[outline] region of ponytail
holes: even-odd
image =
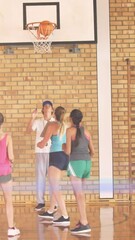
[[[77,124],[76,128],[77,128],[75,140],[74,144],[75,142],[75,146],[78,146],[79,142],[79,138],[81,137],[81,132],[79,126]]]
[[[62,135],[64,134],[66,130],[66,126],[64,120],[65,114],[66,112],[64,108],[60,106],[56,108],[55,111],[56,120],[59,121],[60,124],[59,133],[60,136],[64,136]]]
[[[81,111],[77,109],[74,109],[70,114],[70,116],[77,130],[76,133],[75,142],[74,142],[76,147],[77,145],[78,147],[79,141],[80,136],[81,138],[80,122],[82,121],[83,115]]]

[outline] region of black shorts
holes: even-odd
[[[69,156],[67,155],[62,151],[58,152],[51,152],[49,155],[49,166],[53,166],[61,170],[67,170],[68,165],[69,161]]]

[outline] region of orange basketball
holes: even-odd
[[[53,23],[48,21],[42,21],[42,23],[41,21],[37,30],[37,35],[38,39],[42,38],[43,35],[45,38],[49,38],[48,37],[53,31],[56,27],[56,24]]]

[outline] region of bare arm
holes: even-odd
[[[9,134],[7,137],[7,147],[9,160],[12,162],[14,161],[14,157],[13,148],[12,138]]]
[[[50,123],[48,122],[45,126],[40,136],[40,137],[44,137],[46,135],[46,131]]]
[[[86,128],[84,133],[86,137],[89,141],[88,147],[90,152],[90,156],[93,157],[95,152],[92,140],[91,136],[88,130]]]
[[[90,156],[93,157],[95,152],[93,144],[91,137],[91,134],[89,137],[89,144]]]
[[[43,138],[44,139],[37,144],[37,145],[39,148],[43,148],[47,143],[51,137],[53,133],[53,124],[52,123],[48,123],[44,129],[41,135]],[[44,137],[43,135],[44,133]]]
[[[27,133],[31,133],[32,131],[32,126],[37,116],[37,107],[32,113],[32,115],[28,123],[26,130]]]
[[[66,141],[65,145],[64,143],[62,147],[64,152],[68,155],[70,155],[71,151],[71,130],[69,127],[66,132]]]

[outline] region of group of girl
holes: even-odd
[[[83,190],[84,180],[90,176],[91,164],[91,158],[94,153],[94,148],[92,142],[90,133],[84,128],[82,124],[83,114],[79,109],[75,109],[71,111],[70,116],[70,125],[67,129],[64,119],[66,111],[61,105],[55,109],[55,122],[50,122],[46,125],[44,130],[42,134],[43,140],[36,145],[40,148],[43,148],[47,143],[50,138],[51,140],[51,145],[49,161],[49,166],[48,175],[50,187],[52,194],[51,202],[50,207],[47,211],[39,214],[39,217],[44,218],[48,218],[52,219],[53,223],[59,226],[66,226],[70,225],[70,219],[67,212],[65,202],[62,196],[62,194],[59,188],[61,178],[61,174],[63,170],[67,170],[67,174],[70,178],[71,183],[76,199],[80,217],[79,221],[74,228],[70,231],[75,234],[80,233],[90,232],[91,230],[87,217],[86,212],[85,196]],[[54,201],[57,201],[57,203],[61,212],[61,216],[57,219],[54,219],[54,214],[53,210],[54,208]]]
[[[39,214],[39,217],[44,218],[48,218],[52,219],[53,223],[59,226],[70,226],[70,218],[69,218],[64,199],[60,190],[60,183],[62,172],[63,170],[67,170],[67,175],[69,176],[76,200],[80,218],[78,222],[71,232],[75,234],[80,233],[90,232],[91,230],[87,217],[86,212],[85,196],[83,190],[84,180],[90,176],[91,166],[91,158],[94,153],[94,148],[92,142],[90,133],[84,128],[82,124],[83,114],[79,109],[75,109],[71,111],[70,116],[70,126],[67,127],[64,120],[66,111],[62,106],[56,108],[54,113],[55,121],[49,122],[45,127],[42,133],[43,140],[36,145],[40,148],[43,148],[47,143],[50,138],[51,140],[51,147],[49,157],[49,163],[48,176],[51,194],[50,208],[45,212]],[[14,236],[20,234],[20,231],[14,225],[13,215],[12,192],[12,178],[11,180],[12,163],[14,159],[13,153],[12,140],[11,136],[4,132],[2,127],[4,120],[3,114],[0,112],[0,184],[3,190],[6,207],[7,218],[8,222],[8,236]],[[56,201],[61,212],[61,216],[57,219],[54,219],[54,205]]]

